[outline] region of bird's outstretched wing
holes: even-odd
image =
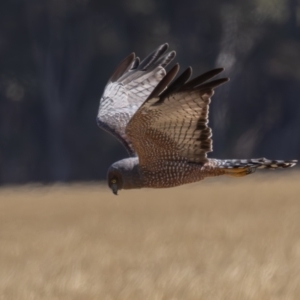
[[[135,113],[166,74],[165,68],[174,58],[176,54],[175,51],[165,53],[168,48],[168,44],[164,44],[148,56],[141,62],[137,56],[133,53],[123,60],[109,80],[105,88],[104,93],[101,99],[97,119],[97,123],[99,127],[109,132],[118,138],[125,147],[131,156],[135,156],[135,150],[125,131],[127,124]]]
[[[203,74],[188,82],[193,70],[189,68],[170,84],[179,70],[179,66],[175,65],[166,75],[139,109],[128,124],[126,132],[133,144],[139,157],[140,165],[149,168],[155,168],[156,164],[170,160],[183,159],[195,163],[205,163],[207,160],[207,153],[212,151],[212,133],[207,124],[208,120],[209,103],[214,92],[213,89],[227,81],[227,78],[217,79],[206,83],[206,81],[220,73],[224,69],[216,69]]]

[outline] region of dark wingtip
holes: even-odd
[[[118,66],[111,77],[110,77],[109,81],[114,82],[118,80],[130,67],[134,61],[135,59],[135,53],[133,52],[125,58]]]
[[[229,78],[219,78],[221,79],[217,79],[206,83],[198,86],[196,88],[199,90],[213,89],[229,81]]]
[[[151,53],[144,59],[141,62],[139,66],[140,71],[141,70],[145,70],[155,63],[167,50],[169,47],[168,43],[167,43],[160,45],[158,48]]]
[[[166,67],[176,56],[176,52],[174,51],[170,51],[172,52],[169,52],[164,55],[159,59],[156,61],[155,66],[161,65],[162,67]]]
[[[158,48],[160,49],[164,49],[165,52],[169,47],[169,44],[167,42],[163,44]]]
[[[157,97],[166,89],[170,82],[174,79],[178,72],[180,68],[179,64],[177,62],[167,73],[164,77],[158,84],[149,96],[147,100],[153,98],[153,97]]]
[[[223,72],[225,69],[224,67],[219,67],[221,68],[216,68],[215,71],[219,73]]]
[[[138,67],[140,63],[140,58],[138,57],[136,57],[133,62],[131,68],[131,70],[133,70],[137,68],[138,68]]]
[[[188,82],[185,86],[186,89],[192,88],[198,86],[199,86],[207,81],[211,79],[219,74],[224,71],[224,68],[216,68],[200,75]]]

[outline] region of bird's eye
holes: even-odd
[[[118,181],[116,179],[112,179],[111,182],[113,184],[114,184]]]

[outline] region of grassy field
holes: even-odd
[[[6,187],[0,189],[0,299],[86,299],[134,299],[208,299],[300,299],[300,174],[294,171],[257,173],[242,179],[224,178],[209,179],[203,182],[172,189],[156,190],[121,191],[117,198],[105,186],[98,183],[69,185]]]

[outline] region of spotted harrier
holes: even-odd
[[[133,53],[122,61],[107,83],[101,100],[97,117],[98,125],[118,138],[127,150],[130,156],[111,165],[107,176],[108,184],[113,193],[117,195],[118,191],[122,189],[151,188],[162,188],[173,187],[202,180],[207,177],[226,175],[237,177],[245,176],[254,172],[258,169],[272,169],[293,167],[297,162],[296,160],[270,160],[265,158],[251,159],[227,159],[223,160],[208,158],[207,153],[212,151],[212,131],[208,125],[208,117],[209,105],[215,88],[228,81],[228,77],[208,81],[222,72],[222,68],[212,70],[191,80],[192,71],[190,67],[174,80],[179,70],[179,64],[174,65],[167,73],[165,68],[175,58],[175,51],[167,52],[168,44],[164,44],[140,62],[139,58]]]

